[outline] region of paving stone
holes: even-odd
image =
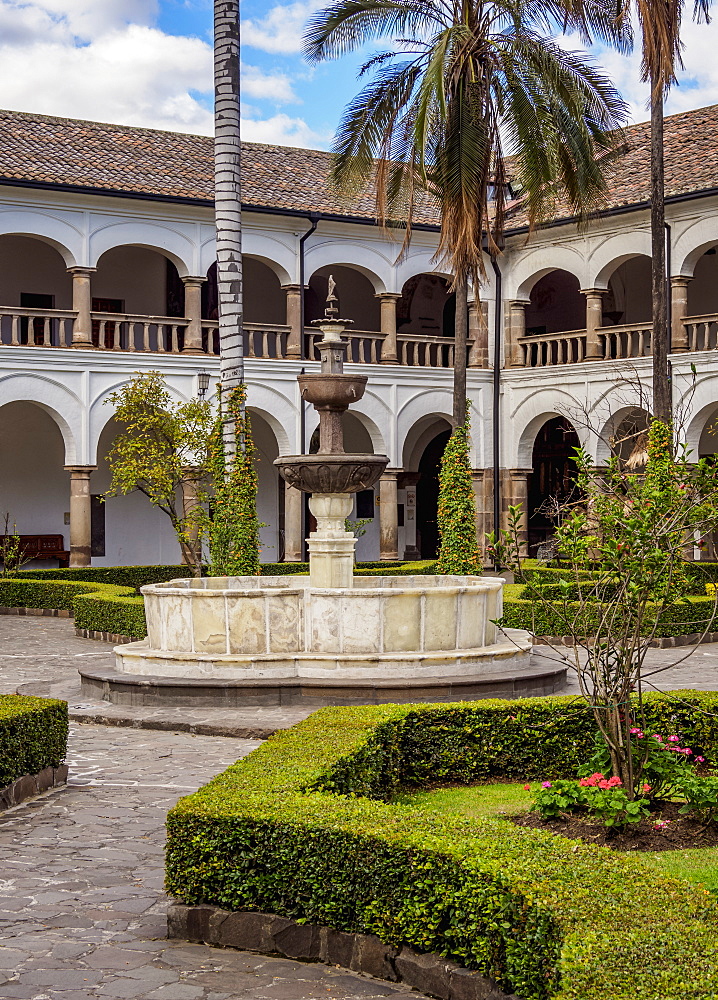
[[[72,723],[69,754],[70,783],[0,815],[0,868],[8,891],[0,893],[0,995],[3,1000],[233,1000],[365,1000],[372,997],[422,998],[404,986],[377,982],[332,968],[165,938],[167,900],[163,893],[164,820],[171,805],[260,744],[256,740]],[[77,664],[89,653],[93,663],[110,654],[103,644],[74,637],[70,623],[61,619],[17,619],[0,617],[0,692],[13,691],[24,682],[52,683],[76,679]]]

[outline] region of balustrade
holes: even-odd
[[[287,355],[287,345],[291,330],[290,326],[278,325],[270,325],[251,323],[243,323],[244,339],[244,357],[252,359],[285,359]],[[217,321],[202,321],[202,341],[203,349],[207,354],[219,355],[219,330]]]
[[[72,334],[75,312],[67,310],[46,309],[42,310],[28,308],[0,306],[0,344],[14,346],[69,347],[72,342]]]
[[[521,338],[519,343],[523,351],[523,363],[525,367],[543,367],[581,362],[585,359],[587,335],[585,330],[531,335]]]
[[[603,339],[604,350],[603,355],[606,360],[643,358],[651,355],[651,346],[652,324],[650,322],[637,324],[627,324],[599,328],[598,333]]]
[[[707,314],[702,316],[687,317],[682,322],[686,331],[688,350],[693,351],[709,350],[718,348],[718,314]]]
[[[106,350],[136,352],[169,353],[180,353],[184,344],[184,333],[189,322],[186,318],[91,312],[93,346]]]

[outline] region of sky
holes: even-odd
[[[0,108],[204,134],[212,133],[212,0],[0,0]],[[243,135],[246,140],[328,149],[343,108],[357,90],[356,72],[361,60],[357,54],[311,68],[301,56],[301,35],[307,16],[324,5],[316,0],[283,1],[242,0],[242,101]],[[667,102],[668,114],[718,102],[718,19],[710,26],[684,23],[685,69]],[[646,120],[646,87],[640,82],[639,55],[623,56],[597,48],[591,54],[604,66],[630,106],[632,121]],[[694,3],[686,0],[688,14]]]

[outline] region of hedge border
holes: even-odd
[[[48,768],[60,768],[66,755],[68,731],[68,707],[66,702],[59,700],[16,695],[0,695],[0,789],[5,790],[15,782],[28,776],[36,776]]]
[[[572,775],[593,744],[593,726],[588,709],[570,697],[453,705],[322,709],[299,725],[276,736],[193,795],[181,800],[168,815],[167,891],[186,905],[214,905],[230,911],[260,911],[349,933],[375,934],[386,944],[435,953],[487,975],[528,1000],[553,996],[566,1000],[706,1000],[718,995],[718,903],[710,894],[679,880],[657,875],[637,859],[494,819],[475,821],[417,810],[388,801],[399,788],[433,782],[462,782],[499,775],[524,778]],[[718,694],[687,692],[682,707],[661,696],[648,696],[650,725],[669,725],[706,752],[718,752]],[[565,718],[556,713],[576,705]]]

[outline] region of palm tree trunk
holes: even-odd
[[[468,303],[468,282],[467,275],[465,274],[456,278],[456,288],[455,292],[456,300],[455,325],[454,360],[453,411],[454,426],[464,426],[466,419],[467,380]]]
[[[672,408],[670,376],[668,355],[670,350],[670,332],[668,328],[668,301],[667,296],[664,179],[664,161],[663,88],[653,73],[651,79],[651,199],[652,273],[652,315],[653,319],[652,340],[653,368],[653,416],[664,422],[670,421]]]
[[[240,90],[239,71],[239,0],[214,0],[215,152],[215,213],[217,240],[217,270],[221,385],[225,397],[244,382],[242,307]],[[223,438],[225,454],[229,461],[235,453],[236,445],[234,420],[225,414]]]

